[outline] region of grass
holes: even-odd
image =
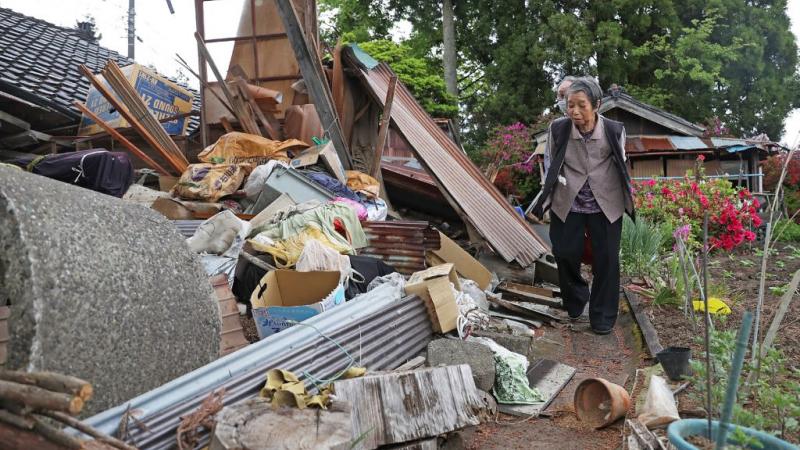
[[[794,222],[794,221],[786,219],[782,219],[777,221],[774,227],[775,239],[782,242],[793,242],[795,243],[800,242],[800,224]]]
[[[661,255],[664,246],[670,236],[668,227],[652,224],[641,218],[634,222],[627,216],[624,215],[620,249],[620,258],[623,271],[630,276],[653,276],[657,274],[657,262]]]

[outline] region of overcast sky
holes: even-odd
[[[175,53],[179,54],[196,69],[197,63],[196,47],[193,35],[195,29],[194,0],[171,0],[176,14],[170,14],[166,0],[137,0],[136,5],[136,34],[141,40],[136,42],[136,60],[140,63],[153,66],[166,75],[174,76],[180,67],[174,60]],[[127,20],[128,0],[0,0],[0,6],[63,26],[70,27],[88,14],[95,18],[98,30],[103,35],[100,44],[127,56]],[[227,0],[205,3],[206,38],[234,36],[238,25],[238,20],[245,0]],[[800,132],[800,110],[794,110],[786,119],[784,136],[769,136],[790,145],[794,144]],[[219,43],[209,45],[210,51],[221,70],[226,70],[232,44]],[[800,41],[800,0],[789,0],[787,9],[792,22],[792,31]],[[197,82],[189,73],[191,86],[197,87]]]

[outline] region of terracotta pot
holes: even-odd
[[[576,389],[574,397],[574,409],[579,420],[587,422],[592,426],[599,429],[607,426],[625,416],[631,405],[631,399],[625,388],[601,378],[590,378],[581,382]]]

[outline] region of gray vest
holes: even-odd
[[[603,213],[612,224],[624,214],[627,199],[623,191],[623,185],[619,172],[614,166],[612,150],[607,140],[604,130],[604,119],[598,115],[598,121],[591,137],[586,143],[574,124],[571,128],[571,132],[566,148],[564,160],[560,173],[566,180],[566,186],[560,182],[555,184],[552,198],[551,209],[561,220],[565,221],[579,190],[587,180],[594,196]]]

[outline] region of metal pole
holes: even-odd
[[[736,343],[735,353],[733,359],[733,364],[728,379],[728,384],[726,390],[726,394],[716,442],[716,449],[721,450],[725,445],[727,438],[728,429],[735,402],[738,385],[745,354],[748,344],[753,317],[751,312],[745,311],[743,318],[743,322]]]
[[[703,228],[703,264],[702,268],[703,288],[703,295],[705,322],[705,334],[704,338],[705,344],[706,368],[706,395],[707,393],[706,405],[708,420],[708,438],[711,439],[712,434],[712,379],[710,345],[710,331],[711,321],[708,302],[708,288],[707,277],[708,255],[708,212],[706,211],[704,215]]]
[[[131,59],[135,59],[135,0],[129,0],[127,38],[128,36],[128,52],[127,56]]]

